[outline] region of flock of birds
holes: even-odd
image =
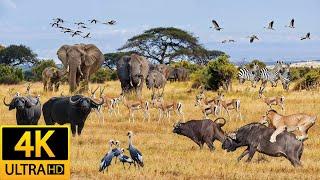
[[[216,20],[212,20],[212,25],[214,25],[209,28],[212,28],[218,31],[221,31],[223,28],[219,26],[218,22]],[[258,36],[256,35],[250,35],[252,36],[247,36],[248,39],[249,37],[249,42],[252,43],[255,41],[253,40],[259,40]],[[269,22],[268,26],[263,28],[270,30],[275,30],[274,27],[274,21],[270,21],[272,22]],[[284,26],[290,28],[295,28],[295,20],[293,19],[292,18],[290,22],[289,25]],[[299,39],[302,40],[310,39],[310,37],[311,33],[309,32],[304,36]],[[230,40],[224,40],[220,43],[228,43],[226,42],[232,43],[236,41],[232,39],[228,39]]]
[[[82,22],[78,22],[70,23],[76,25],[75,29],[69,28],[71,27],[66,27],[66,26],[68,22],[60,18],[55,18],[51,20],[54,21],[50,23],[51,27],[56,28],[61,30],[61,32],[70,34],[72,38],[73,37],[78,36],[85,38],[91,38],[91,33],[89,32],[83,32],[89,30],[89,24],[96,24],[100,23],[106,25],[115,25],[117,22],[114,20],[109,20],[105,22],[102,22],[96,19],[94,19],[88,20],[88,23]]]
[[[134,146],[133,147],[132,140],[133,132],[129,131],[127,135],[129,140],[129,145],[127,150],[129,151],[130,155],[130,157],[126,155],[124,155],[124,148],[120,148],[120,144],[119,141],[116,141],[112,139],[109,142],[110,149],[106,154],[101,160],[100,165],[99,172],[104,172],[106,169],[108,172],[108,168],[111,164],[113,159],[115,158],[115,164],[117,161],[117,157],[122,164],[125,169],[125,163],[129,164],[131,168],[131,164],[134,164],[134,166],[139,168],[144,166],[143,157],[141,152]],[[115,148],[112,148],[114,144]]]

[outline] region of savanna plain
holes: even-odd
[[[136,113],[136,123],[128,123],[128,110],[121,103],[119,116],[110,115],[104,110],[105,124],[98,120],[98,116],[92,112],[87,120],[81,136],[72,138],[71,143],[71,179],[315,179],[320,179],[320,157],[319,118],[309,132],[309,139],[304,142],[304,151],[302,157],[302,167],[295,168],[283,157],[275,158],[256,153],[251,163],[246,163],[244,158],[241,162],[237,162],[237,158],[242,152],[244,148],[228,153],[221,149],[221,142],[215,141],[214,143],[216,150],[211,153],[207,147],[201,150],[194,142],[184,137],[172,133],[173,124],[182,119],[173,114],[170,121],[165,118],[158,122],[158,113],[157,109],[151,109],[151,120],[143,122],[143,113]],[[231,111],[231,120],[227,119],[227,123],[222,129],[227,133],[251,122],[259,121],[268,108],[258,97],[258,88],[251,88],[248,82],[241,86],[235,81],[232,92],[225,93],[226,99],[237,98],[241,99],[241,106],[242,120],[235,120],[236,113]],[[133,167],[124,169],[121,163],[113,161],[108,171],[103,174],[98,172],[99,164],[101,159],[109,149],[108,143],[109,139],[115,139],[120,141],[121,147],[128,148],[128,139],[126,135],[128,131],[134,131],[133,144],[142,152],[146,167],[137,170]],[[266,96],[285,95],[285,111],[275,108],[283,114],[291,114],[301,112],[319,116],[320,102],[320,95],[319,90],[311,91],[290,91],[285,93],[278,84],[277,88],[267,87]],[[174,100],[182,102],[185,120],[202,119],[202,114],[200,108],[195,106],[195,97],[199,90],[189,91],[192,82],[168,82],[164,95],[165,101]],[[51,97],[60,95],[62,91],[67,95],[68,89],[67,85],[62,86],[59,92],[43,92],[42,83],[34,83],[31,87],[32,94],[39,94],[42,104]],[[14,111],[9,111],[6,106],[0,105],[0,125],[16,124]],[[25,92],[26,84],[19,85],[0,85],[0,94],[1,100],[5,95],[9,102],[9,88],[13,92]],[[119,81],[105,83],[101,86],[106,86],[105,93],[110,96],[118,96],[121,90]],[[144,87],[143,92],[143,100],[150,100],[151,92]],[[215,97],[218,93],[207,91],[206,97]],[[38,124],[45,124],[42,116]],[[92,88],[99,86],[98,84],[91,84]],[[124,151],[127,156],[129,151]],[[214,121],[214,117],[209,117]]]

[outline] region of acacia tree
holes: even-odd
[[[196,59],[195,56],[204,56],[207,51],[199,44],[198,39],[191,34],[183,30],[172,27],[165,28],[161,27],[148,30],[141,34],[133,37],[128,40],[125,45],[118,49],[123,50],[135,51],[149,59],[162,64],[170,64],[174,58],[175,59],[181,58],[191,60],[191,61]]]
[[[23,64],[33,64],[39,61],[37,59],[36,57],[38,56],[28,47],[23,45],[11,45],[0,51],[0,64],[3,64],[15,66]]]

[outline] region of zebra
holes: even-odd
[[[262,83],[261,84],[259,91],[259,93],[262,93],[266,86],[267,82],[270,82],[273,88],[277,86],[277,83],[280,78],[280,71],[282,70],[282,66],[283,62],[281,61],[277,61],[273,69],[264,68],[260,69],[260,79]]]
[[[254,63],[252,68],[250,69],[249,69],[245,67],[240,69],[238,75],[239,83],[242,84],[247,80],[247,81],[251,81],[252,87],[256,88],[256,84],[259,80],[260,79],[259,74],[259,65],[255,63]]]
[[[291,80],[290,77],[290,64],[286,63],[284,68],[283,68],[281,73],[280,71],[279,77],[282,84],[284,90],[288,91],[289,89],[289,84]]]

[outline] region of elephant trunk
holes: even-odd
[[[76,78],[77,70],[77,66],[69,66],[70,71],[69,72],[69,77],[68,81],[69,79],[70,92],[74,92],[75,91],[77,87]]]

